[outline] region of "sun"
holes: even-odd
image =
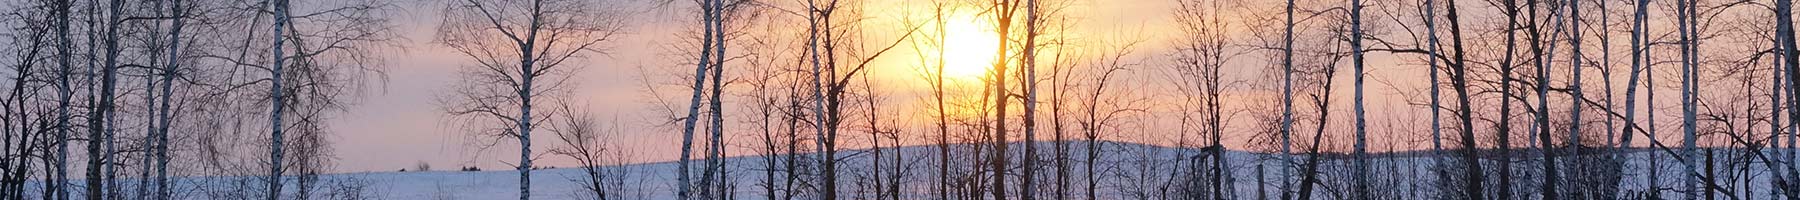
[[[999,39],[985,20],[969,15],[962,15],[945,20],[944,31],[944,41],[943,48],[945,66],[943,70],[946,77],[963,78],[977,78],[987,73],[993,64],[998,45]]]

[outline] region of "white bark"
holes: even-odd
[[[1641,55],[1640,61],[1633,61],[1642,63],[1645,93],[1646,124],[1647,124],[1646,138],[1652,146],[1660,142],[1656,135],[1657,129],[1655,94],[1655,70],[1651,69],[1654,65],[1649,46],[1653,42],[1648,33],[1648,10],[1649,0],[1638,0],[1634,18],[1636,37],[1641,39],[1639,42],[1642,47],[1635,47],[1634,51]],[[1647,168],[1650,169],[1647,177],[1649,188],[1660,188],[1660,166],[1657,162],[1660,154],[1651,154]],[[1652,190],[1650,198],[1660,198],[1660,190]]]
[[[707,163],[700,186],[706,188],[701,191],[701,198],[720,199],[727,195],[723,187],[723,181],[727,180],[723,174],[724,163],[721,159],[724,155],[724,136],[722,108],[722,74],[723,70],[725,42],[723,26],[724,3],[719,0],[707,0],[713,6],[709,9],[711,18],[708,32],[711,45],[702,51],[712,51],[712,60],[702,61],[712,65],[708,69],[711,75],[708,131],[711,135],[708,140],[709,144],[709,151],[706,157]]]
[[[1636,125],[1635,117],[1636,101],[1636,94],[1640,78],[1645,76],[1640,76],[1648,67],[1644,67],[1647,57],[1643,56],[1647,51],[1642,47],[1645,39],[1643,35],[1644,23],[1644,19],[1648,6],[1646,0],[1639,0],[1636,5],[1633,16],[1630,42],[1631,56],[1631,65],[1629,77],[1626,84],[1625,99],[1625,109],[1623,121],[1625,122],[1624,130],[1622,130],[1621,140],[1618,147],[1625,150],[1631,147],[1634,132]],[[1652,187],[1654,187],[1654,175],[1651,176]]]
[[[1784,192],[1789,191],[1789,187],[1785,185],[1787,183],[1785,179],[1790,179],[1786,171],[1783,151],[1779,147],[1781,139],[1780,135],[1781,131],[1781,113],[1782,109],[1780,100],[1783,95],[1781,83],[1782,77],[1782,64],[1779,60],[1782,56],[1777,54],[1774,62],[1771,62],[1771,84],[1769,88],[1770,95],[1769,100],[1769,136],[1768,149],[1773,151],[1776,156],[1768,156],[1774,158],[1768,158],[1772,163],[1766,165],[1773,173],[1769,181],[1770,185],[1776,187],[1769,190],[1769,194],[1773,197],[1779,196],[1778,191]],[[1776,38],[1772,47],[1777,50],[1781,50],[1779,38]]]
[[[679,156],[677,173],[677,199],[684,200],[691,198],[691,187],[693,187],[689,173],[696,122],[699,117],[702,96],[708,70],[707,66],[710,61],[711,51],[706,50],[713,47],[711,38],[713,34],[711,17],[713,13],[713,6],[710,0],[702,2],[702,14],[703,38],[700,56],[696,63],[696,67],[687,116],[684,119],[681,152]]]
[[[1580,0],[1570,0],[1568,7],[1570,14],[1570,32],[1568,36],[1571,47],[1570,62],[1571,79],[1569,85],[1571,97],[1570,125],[1568,141],[1568,145],[1574,153],[1573,155],[1581,155],[1582,138],[1581,137],[1581,118],[1583,93],[1582,88],[1582,66],[1583,62],[1582,47],[1581,41],[1582,39],[1580,6],[1579,5]],[[1581,162],[1572,161],[1571,163],[1579,167]],[[1581,168],[1570,168],[1571,171],[1581,170]]]
[[[808,0],[807,4],[808,30],[808,54],[811,67],[812,78],[813,112],[815,118],[814,125],[818,150],[822,173],[819,177],[819,184],[823,185],[817,188],[820,199],[831,200],[836,199],[835,157],[834,153],[835,127],[830,125],[833,119],[828,115],[827,101],[825,97],[827,81],[835,82],[836,74],[826,74],[822,65],[821,54],[821,35],[829,36],[829,23],[820,23],[828,17],[813,0]],[[825,76],[833,76],[826,80]]]
[[[1439,178],[1440,185],[1448,182],[1448,177],[1442,169],[1448,167],[1444,162],[1443,156],[1448,156],[1443,152],[1441,114],[1442,107],[1441,98],[1441,92],[1438,61],[1435,57],[1439,55],[1439,41],[1436,32],[1435,0],[1424,0],[1424,18],[1427,35],[1427,58],[1430,83],[1429,93],[1430,99],[1430,126],[1433,160],[1433,165],[1439,169],[1434,172]]]
[[[1353,154],[1354,160],[1354,168],[1352,195],[1352,199],[1370,199],[1370,192],[1368,186],[1369,167],[1367,161],[1367,137],[1365,113],[1364,93],[1365,69],[1362,38],[1363,37],[1361,15],[1363,7],[1360,0],[1350,0],[1350,12],[1351,34],[1349,41],[1351,49],[1354,78],[1354,89],[1353,106],[1355,118],[1355,137]]]
[[[1677,21],[1680,40],[1679,44],[1681,53],[1682,80],[1681,93],[1683,116],[1682,122],[1683,134],[1681,153],[1684,171],[1683,176],[1683,188],[1687,191],[1684,196],[1685,199],[1695,199],[1699,197],[1698,174],[1696,167],[1697,163],[1696,144],[1697,140],[1696,113],[1696,67],[1694,51],[1695,42],[1694,27],[1690,22],[1695,14],[1691,12],[1693,5],[1690,0],[1678,0],[1676,9],[1678,13]]]
[[[71,139],[68,134],[70,129],[69,125],[72,89],[69,76],[73,73],[71,60],[72,54],[72,41],[69,34],[69,30],[71,21],[70,16],[73,0],[60,0],[55,5],[57,45],[56,45],[58,69],[57,76],[58,102],[56,114],[55,141],[56,148],[55,152],[54,180],[50,187],[54,188],[53,195],[55,199],[64,200],[68,199],[69,192],[67,188],[73,186],[67,182],[68,152],[68,144]]]
[[[520,200],[530,200],[530,195],[532,163],[531,156],[531,132],[534,128],[532,124],[532,109],[534,97],[533,92],[534,80],[537,76],[536,57],[538,35],[541,29],[542,8],[543,0],[532,1],[526,36],[522,38],[518,48],[520,52],[520,68],[519,75],[522,80],[519,85],[520,115],[518,122],[519,141],[521,145],[519,170],[520,178]]]
[[[1775,0],[1775,10],[1777,30],[1775,35],[1778,48],[1782,52],[1778,54],[1782,59],[1780,68],[1785,68],[1785,70],[1777,70],[1777,85],[1782,85],[1781,81],[1786,81],[1786,91],[1777,91],[1777,93],[1787,93],[1786,97],[1788,101],[1784,104],[1777,102],[1771,102],[1778,104],[1770,106],[1778,111],[1785,104],[1788,108],[1789,124],[1788,141],[1788,149],[1783,149],[1788,155],[1780,156],[1787,159],[1784,167],[1788,169],[1790,173],[1795,173],[1795,160],[1800,154],[1792,149],[1800,138],[1796,137],[1800,132],[1795,130],[1800,127],[1800,109],[1795,109],[1796,106],[1800,106],[1795,100],[1800,99],[1800,85],[1795,82],[1795,76],[1800,74],[1800,55],[1800,50],[1797,50],[1792,9],[1792,0]],[[1789,184],[1785,189],[1794,190],[1799,188]],[[1776,90],[1782,90],[1781,86],[1776,86]],[[1778,128],[1771,133],[1779,133]],[[1782,96],[1778,94],[1771,94],[1777,97]],[[1791,180],[1798,177],[1787,177]],[[1786,181],[1792,185],[1794,181]],[[1790,198],[1800,198],[1794,197],[1790,194]]]
[[[161,71],[163,84],[161,88],[163,96],[160,97],[158,129],[155,140],[156,199],[165,200],[170,198],[171,192],[168,176],[168,165],[170,161],[168,154],[169,136],[172,120],[171,111],[174,77],[179,70],[180,32],[182,27],[181,17],[176,17],[172,24],[169,36],[168,55],[165,66]],[[179,1],[175,1],[170,9],[175,16],[184,15],[184,11]]]
[[[106,19],[106,29],[104,41],[105,55],[101,75],[101,86],[99,108],[94,113],[95,118],[89,120],[105,120],[92,123],[90,137],[97,135],[104,134],[106,149],[106,154],[101,162],[90,161],[91,165],[104,165],[105,176],[108,180],[104,187],[117,189],[115,164],[113,164],[115,155],[114,147],[115,143],[112,118],[115,108],[116,66],[116,61],[118,54],[118,31],[121,20],[123,0],[112,0],[109,6],[109,15]],[[98,191],[111,192],[103,189],[91,189],[90,192]],[[94,147],[90,147],[90,153],[97,152]],[[91,181],[88,185],[99,185]],[[104,197],[117,197],[108,195]]]
[[[271,48],[272,62],[270,66],[271,80],[270,92],[271,98],[270,128],[271,132],[270,170],[267,178],[269,190],[265,197],[269,200],[279,200],[282,184],[281,180],[283,167],[284,126],[282,120],[284,110],[285,96],[283,89],[283,72],[285,56],[282,50],[285,40],[284,35],[289,21],[287,0],[269,0],[274,22],[272,30],[273,38],[273,44]],[[163,105],[164,112],[162,129],[159,140],[166,144],[167,137],[168,121],[167,111],[169,103],[167,99],[172,96],[169,89],[172,85],[173,64],[169,70],[165,71]],[[172,52],[171,63],[175,63]],[[166,161],[162,161],[159,165],[166,165]],[[175,32],[180,32],[178,27]],[[172,41],[173,44],[179,41]]]
[[[710,137],[708,147],[709,151],[705,156],[706,163],[703,172],[703,176],[698,186],[692,183],[689,176],[689,156],[691,156],[693,135],[696,130],[696,121],[700,119],[699,110],[702,104],[701,99],[707,88],[708,74],[717,75],[714,68],[713,57],[722,57],[722,55],[712,55],[713,49],[718,48],[719,44],[715,43],[715,32],[719,32],[714,26],[719,5],[711,0],[702,0],[701,5],[703,31],[701,52],[696,71],[693,95],[689,114],[684,123],[684,130],[683,151],[679,169],[678,199],[692,199],[692,187],[704,187],[700,193],[701,198],[711,198],[711,184],[716,156],[716,147],[711,143],[718,139]],[[718,132],[709,126],[707,131],[713,133]],[[718,95],[714,94],[709,96],[716,101]],[[717,111],[710,111],[719,108],[715,106],[709,109],[709,113]],[[709,118],[709,125],[715,122]]]
[[[1034,200],[1037,187],[1035,180],[1036,161],[1035,136],[1036,127],[1035,118],[1037,103],[1037,83],[1035,59],[1036,53],[1036,39],[1038,32],[1037,0],[1026,0],[1026,19],[1025,24],[1026,32],[1021,65],[1023,65],[1021,71],[1023,78],[1021,83],[1026,87],[1025,99],[1023,103],[1023,137],[1024,155],[1022,159],[1022,183],[1020,187],[1020,196],[1025,200]]]
[[[1537,68],[1538,110],[1536,118],[1539,141],[1544,160],[1543,165],[1544,172],[1542,186],[1542,193],[1545,199],[1554,199],[1559,197],[1556,192],[1557,184],[1562,181],[1556,167],[1557,163],[1555,160],[1557,153],[1551,134],[1548,101],[1550,90],[1549,82],[1553,65],[1548,58],[1554,56],[1557,42],[1545,42],[1539,53],[1535,55]],[[1563,3],[1557,3],[1548,8],[1552,15],[1550,21],[1554,22],[1553,29],[1548,38],[1553,41],[1557,34],[1561,34],[1566,26],[1563,13],[1560,9],[1564,9]],[[1541,45],[1536,43],[1543,40],[1533,39],[1534,45]]]

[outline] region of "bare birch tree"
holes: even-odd
[[[462,71],[462,80],[455,89],[455,93],[444,96],[442,105],[448,114],[477,124],[469,130],[479,137],[514,140],[519,143],[520,156],[516,167],[520,174],[520,200],[530,199],[531,172],[533,156],[531,132],[536,129],[533,125],[543,120],[533,118],[535,101],[568,89],[568,73],[578,67],[570,62],[579,62],[587,55],[605,52],[603,46],[623,30],[619,19],[605,3],[592,0],[547,0],[483,1],[467,0],[448,3],[445,7],[443,22],[437,27],[438,42],[475,61]]]

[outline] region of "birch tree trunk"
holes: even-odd
[[[1779,73],[1786,72],[1785,76],[1777,75],[1776,85],[1780,85],[1780,81],[1787,80],[1786,96],[1790,101],[1784,105],[1788,105],[1789,127],[1792,131],[1800,122],[1800,109],[1795,109],[1793,99],[1800,99],[1800,83],[1795,82],[1794,78],[1800,75],[1800,50],[1797,51],[1796,42],[1792,9],[1792,0],[1775,0],[1776,30],[1775,41],[1782,53],[1776,54],[1783,58],[1780,62],[1785,70],[1775,70]],[[1792,149],[1787,149],[1787,163],[1783,166],[1788,168],[1790,174],[1799,170],[1794,168],[1795,156],[1800,154],[1796,154]],[[1797,132],[1789,131],[1788,140],[1790,148],[1795,145]],[[1793,185],[1786,185],[1784,189],[1788,191],[1800,190]],[[1772,135],[1780,132],[1778,128],[1772,125]],[[1771,108],[1778,111],[1781,106],[1772,104]],[[1789,198],[1799,198],[1790,193]],[[1776,86],[1777,90],[1781,90],[1781,86]],[[1776,93],[1771,96],[1782,96]],[[1794,181],[1786,181],[1790,184]]]
[[[270,123],[271,135],[270,170],[267,177],[269,191],[266,195],[268,200],[279,200],[281,192],[283,167],[284,125],[282,121],[284,109],[285,93],[282,89],[284,80],[283,75],[285,57],[282,49],[285,41],[284,34],[289,23],[288,8],[288,0],[270,0],[274,22],[271,52],[272,56],[270,86],[271,104]],[[168,89],[172,84],[172,78],[173,70],[167,70],[164,80],[164,99],[162,103],[164,111],[161,139],[166,143],[168,124],[167,110],[169,103],[167,99],[173,94]],[[171,53],[171,63],[175,63],[173,53]],[[180,28],[176,28],[174,32],[179,32]],[[166,165],[166,161],[159,164]],[[179,41],[170,41],[175,44]]]
[[[1697,191],[1699,191],[1699,175],[1696,162],[1698,156],[1696,142],[1700,142],[1697,136],[1697,129],[1696,117],[1699,100],[1699,51],[1696,40],[1699,40],[1697,22],[1697,0],[1678,0],[1679,5],[1675,8],[1682,12],[1678,14],[1678,27],[1681,27],[1681,89],[1681,133],[1681,156],[1687,171],[1687,179],[1682,187],[1687,187],[1687,198],[1697,198]]]
[[[1636,20],[1639,25],[1638,34],[1646,40],[1643,41],[1644,47],[1638,50],[1643,56],[1644,80],[1646,96],[1645,98],[1646,104],[1646,121],[1648,129],[1646,136],[1652,146],[1660,143],[1657,133],[1656,107],[1657,107],[1655,95],[1656,87],[1654,64],[1652,53],[1649,49],[1654,43],[1648,34],[1648,26],[1646,22],[1649,18],[1647,15],[1647,10],[1648,0],[1640,0],[1637,12],[1638,16]],[[1660,154],[1652,153],[1649,157],[1649,174],[1647,184],[1652,188],[1650,192],[1650,198],[1661,199],[1661,194],[1660,175],[1661,169],[1659,164]]]
[[[1424,19],[1427,33],[1428,69],[1430,105],[1430,126],[1433,160],[1434,171],[1439,187],[1448,185],[1450,178],[1444,168],[1449,167],[1444,161],[1443,156],[1449,156],[1443,152],[1441,113],[1443,107],[1441,101],[1441,84],[1439,74],[1439,59],[1432,58],[1440,55],[1439,40],[1437,32],[1435,12],[1437,8],[1434,4],[1435,0],[1424,0]],[[1503,71],[1503,75],[1509,74]]]
[[[87,164],[85,176],[86,180],[86,198],[92,200],[99,200],[107,197],[107,188],[112,187],[105,182],[111,178],[103,174],[104,169],[111,169],[111,167],[102,164],[111,160],[112,152],[102,152],[102,146],[110,145],[111,141],[110,135],[102,135],[107,132],[99,119],[106,119],[106,114],[102,114],[101,111],[110,109],[111,97],[103,97],[107,100],[103,102],[97,99],[102,98],[96,92],[103,89],[97,88],[94,78],[96,76],[110,76],[110,74],[100,75],[111,72],[95,72],[101,67],[97,66],[98,48],[100,42],[96,35],[98,23],[95,18],[101,13],[98,6],[101,2],[97,0],[87,4],[89,12],[86,16],[88,24],[87,35],[88,42],[87,51],[88,71],[89,75],[86,81],[89,93],[88,99],[90,107],[87,117],[88,122],[87,149]]]
[[[1570,70],[1572,75],[1570,80],[1569,87],[1571,97],[1570,102],[1570,124],[1567,145],[1570,150],[1570,159],[1567,163],[1570,175],[1564,176],[1573,179],[1570,183],[1574,189],[1570,190],[1570,198],[1579,199],[1587,198],[1584,190],[1592,188],[1585,179],[1592,179],[1594,174],[1582,173],[1590,171],[1584,163],[1587,159],[1576,159],[1585,155],[1583,151],[1583,142],[1581,136],[1581,114],[1583,109],[1582,72],[1583,58],[1582,51],[1582,20],[1580,0],[1569,0],[1567,6],[1569,10],[1570,30],[1568,37],[1571,49],[1570,58]]]
[[[1293,40],[1295,21],[1295,0],[1286,0],[1285,19],[1283,37],[1283,51],[1282,58],[1283,72],[1282,101],[1281,134],[1281,158],[1285,168],[1281,171],[1282,183],[1280,198],[1285,199],[1292,199],[1290,191],[1292,186],[1291,181],[1292,174],[1296,169],[1293,159],[1292,149],[1293,97],[1293,61],[1294,51],[1293,47],[1294,39]]]
[[[712,51],[712,60],[703,61],[712,65],[707,69],[711,71],[709,122],[709,132],[712,134],[708,140],[710,144],[707,160],[708,165],[704,171],[702,183],[707,189],[701,191],[703,198],[716,199],[722,198],[710,195],[725,195],[723,188],[715,188],[712,184],[723,184],[724,177],[722,156],[724,156],[724,136],[722,108],[722,85],[721,81],[723,69],[725,44],[722,24],[724,5],[721,0],[707,0],[712,5],[710,11],[712,12],[709,27],[712,31],[705,34],[713,34],[708,37],[713,41],[706,42],[714,44],[702,51]]]
[[[520,176],[520,200],[529,200],[531,196],[531,178],[530,174],[533,169],[531,155],[532,108],[534,98],[533,91],[534,80],[537,75],[536,61],[537,41],[541,23],[543,0],[536,0],[531,3],[530,13],[526,36],[519,41],[520,59],[519,75],[521,79],[518,92],[520,103],[520,116],[518,122],[518,140],[521,144],[519,172]]]
[[[1785,69],[1785,76],[1779,76],[1778,81],[1787,80],[1786,94],[1789,100],[1800,98],[1795,94],[1800,94],[1800,83],[1796,83],[1793,79],[1800,74],[1800,52],[1796,46],[1795,32],[1792,8],[1793,0],[1775,0],[1775,11],[1777,27],[1775,36],[1781,53],[1777,54],[1782,58],[1781,63]],[[1796,125],[1800,125],[1800,110],[1793,109],[1794,101],[1786,103],[1789,107],[1788,113],[1790,130]],[[1787,165],[1791,174],[1794,169],[1794,156],[1798,155],[1788,148]],[[1796,140],[1794,136],[1800,134],[1789,131],[1789,145],[1791,148]],[[1794,185],[1788,185],[1788,190],[1795,190]],[[1794,197],[1790,195],[1790,198],[1800,198]],[[1771,106],[1778,109],[1778,106]]]
[[[1689,199],[1698,199],[1698,176],[1696,168],[1698,156],[1696,151],[1697,133],[1696,113],[1697,85],[1696,81],[1697,77],[1694,50],[1696,36],[1693,35],[1695,27],[1690,22],[1694,17],[1695,13],[1691,12],[1693,5],[1691,0],[1678,0],[1677,11],[1677,19],[1680,41],[1682,76],[1682,100],[1683,118],[1682,160],[1685,171],[1683,185],[1687,192],[1684,198]]]
[[[1365,200],[1371,198],[1368,184],[1369,169],[1367,158],[1367,137],[1365,113],[1364,90],[1365,69],[1362,38],[1364,37],[1362,30],[1361,14],[1363,7],[1360,0],[1350,0],[1350,17],[1351,35],[1349,39],[1351,50],[1354,79],[1354,92],[1353,103],[1355,119],[1355,137],[1353,155],[1354,168],[1352,198]]]
[[[1771,162],[1766,164],[1768,170],[1773,172],[1768,181],[1770,185],[1774,187],[1769,190],[1769,194],[1773,197],[1781,197],[1800,198],[1793,195],[1784,195],[1794,191],[1787,183],[1794,176],[1789,176],[1786,161],[1783,160],[1785,151],[1779,148],[1780,142],[1781,125],[1780,121],[1782,108],[1780,100],[1782,96],[1782,64],[1779,60],[1779,54],[1775,61],[1771,62],[1770,97],[1768,144],[1775,154],[1774,158],[1763,157]],[[1774,38],[1772,49],[1781,50],[1779,38]]]
[[[1532,55],[1536,66],[1538,102],[1536,117],[1538,136],[1542,148],[1540,150],[1544,158],[1542,165],[1544,172],[1540,193],[1548,200],[1558,198],[1556,185],[1559,180],[1555,162],[1556,153],[1553,146],[1553,141],[1550,130],[1548,110],[1549,78],[1551,64],[1544,58],[1549,57],[1548,52],[1553,51],[1555,47],[1546,48],[1536,21],[1532,19],[1530,38],[1532,45]],[[1528,16],[1535,19],[1537,15],[1537,0],[1532,0],[1527,3],[1530,10]],[[1561,20],[1553,19],[1559,29],[1561,26]],[[1553,6],[1551,10],[1556,16],[1560,16]],[[1555,38],[1553,33],[1550,38]]]
[[[1614,68],[1612,64],[1612,52],[1611,48],[1612,34],[1610,17],[1612,12],[1607,1],[1600,1],[1597,6],[1600,11],[1600,30],[1597,34],[1600,40],[1601,58],[1599,62],[1603,92],[1603,112],[1615,112],[1616,108],[1614,88]],[[1606,166],[1605,171],[1600,172],[1604,175],[1602,182],[1595,183],[1599,191],[1615,191],[1621,188],[1621,182],[1623,174],[1625,158],[1617,157],[1619,154],[1609,154],[1602,166]],[[1616,146],[1618,130],[1616,115],[1604,114],[1604,128],[1606,132],[1604,145],[1594,145],[1602,149]],[[1593,196],[1599,198],[1620,198],[1620,194],[1609,192],[1601,192]],[[1621,148],[1611,148],[1610,153],[1623,152]]]
[[[84,175],[86,179],[86,198],[92,200],[104,199],[107,186],[104,181],[108,178],[102,174],[103,168],[109,168],[102,165],[103,157],[107,157],[111,154],[101,152],[103,143],[109,142],[111,138],[103,138],[105,128],[100,119],[106,119],[101,111],[109,108],[108,102],[102,102],[96,99],[102,98],[96,92],[101,89],[97,87],[94,81],[94,76],[102,76],[100,72],[96,72],[99,68],[95,57],[99,56],[96,43],[100,42],[96,35],[96,24],[95,17],[100,11],[97,6],[98,0],[87,4],[90,12],[87,16],[88,26],[87,34],[88,44],[88,71],[90,75],[86,80],[89,93],[88,102],[91,107],[88,111],[87,124],[88,129],[86,149],[87,155],[86,171]]]
[[[141,147],[148,148],[154,146],[153,139],[160,127],[158,120],[158,98],[156,95],[156,84],[157,78],[146,76],[144,79],[144,100],[145,102],[144,109],[151,114],[146,114],[145,121],[150,123],[145,123],[145,132],[142,139],[139,142]],[[149,199],[153,197],[156,189],[150,186],[155,184],[152,179],[153,152],[148,150],[139,152],[139,177],[137,191],[135,192],[140,199]],[[146,74],[154,74],[155,69],[145,69]]]
[[[70,116],[71,98],[73,91],[73,86],[69,80],[72,73],[72,41],[69,33],[73,0],[58,0],[55,6],[57,44],[56,48],[58,69],[57,76],[58,101],[55,122],[55,152],[54,180],[45,184],[53,185],[53,194],[46,196],[61,200],[67,200],[70,192],[67,188],[72,186],[67,179],[68,155],[68,144],[72,138],[67,134],[70,130],[69,123]]]
[[[814,112],[816,120],[813,124],[816,132],[816,140],[821,153],[820,162],[821,168],[820,183],[823,187],[818,187],[820,198],[826,200],[833,200],[837,199],[835,167],[835,127],[831,126],[832,122],[827,113],[825,94],[825,74],[822,67],[821,52],[821,34],[829,37],[829,21],[820,22],[828,19],[829,14],[818,6],[814,0],[808,0],[807,13],[809,26],[808,39],[808,54],[811,66]],[[835,79],[836,74],[830,74]]]
[[[1024,135],[1022,140],[1024,151],[1021,161],[1022,174],[1021,178],[1023,182],[1020,186],[1020,197],[1024,200],[1035,200],[1036,186],[1035,177],[1036,163],[1037,159],[1035,145],[1035,133],[1036,129],[1035,116],[1037,104],[1036,50],[1036,38],[1039,32],[1038,23],[1037,0],[1026,0],[1026,18],[1025,22],[1026,32],[1021,63],[1023,67],[1020,71],[1026,92],[1023,103],[1023,129]],[[1005,135],[1004,130],[998,134]]]
[[[115,152],[111,150],[114,140],[111,121],[115,107],[115,95],[117,67],[116,61],[118,54],[118,31],[121,20],[123,0],[113,0],[109,6],[109,15],[106,19],[106,29],[104,42],[105,56],[101,74],[101,90],[99,106],[89,119],[90,129],[89,137],[93,138],[104,134],[105,142],[108,148],[104,160],[90,160],[89,167],[104,165],[106,176],[109,181],[116,182],[114,165],[112,165]],[[98,189],[90,189],[89,193],[110,192],[105,189],[109,187],[116,190],[117,183],[98,183],[95,178],[90,178],[88,185],[109,185]],[[96,142],[90,142],[89,153],[93,154],[99,152],[98,148],[94,146]],[[103,199],[103,197],[117,197],[112,195],[102,196],[90,195],[90,199]],[[89,177],[101,176],[90,169]]]
[[[171,31],[169,35],[168,55],[165,67],[161,69],[163,86],[161,85],[162,94],[160,103],[159,129],[155,139],[156,187],[157,199],[169,199],[171,195],[170,183],[168,179],[168,167],[170,160],[168,153],[171,124],[172,120],[171,107],[174,78],[179,72],[180,33],[182,29],[181,17],[175,17],[171,25]],[[185,15],[180,1],[174,1],[170,9],[174,16],[179,16]],[[271,182],[271,191],[279,189],[272,186],[277,182]],[[279,163],[271,166],[280,167]]]
[[[686,200],[691,198],[692,185],[689,172],[693,146],[693,139],[696,128],[696,123],[699,118],[702,96],[707,78],[708,66],[711,59],[709,49],[713,46],[711,37],[713,36],[712,18],[714,7],[711,0],[703,0],[701,6],[703,33],[701,50],[699,58],[696,63],[696,67],[688,111],[683,123],[683,130],[681,152],[679,156],[677,174],[677,199]]]
[[[1647,71],[1647,63],[1646,50],[1643,44],[1646,39],[1644,35],[1645,26],[1644,21],[1648,6],[1647,0],[1639,0],[1634,8],[1630,40],[1631,62],[1630,74],[1626,84],[1625,99],[1625,110],[1623,118],[1624,123],[1620,142],[1618,147],[1623,151],[1628,150],[1633,142],[1633,135],[1637,126],[1635,121],[1636,95],[1640,78],[1640,73]],[[1649,185],[1654,189],[1655,183],[1654,172],[1649,178]],[[1649,124],[1655,124],[1652,119]],[[1651,160],[1656,159],[1652,156]]]

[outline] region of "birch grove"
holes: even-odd
[[[0,199],[407,199],[412,198],[653,199],[1800,199],[1800,67],[1791,0],[1492,0],[1141,0],[1116,2],[1087,0],[656,0],[491,0],[411,1],[347,0],[16,0],[0,7],[0,147]]]

